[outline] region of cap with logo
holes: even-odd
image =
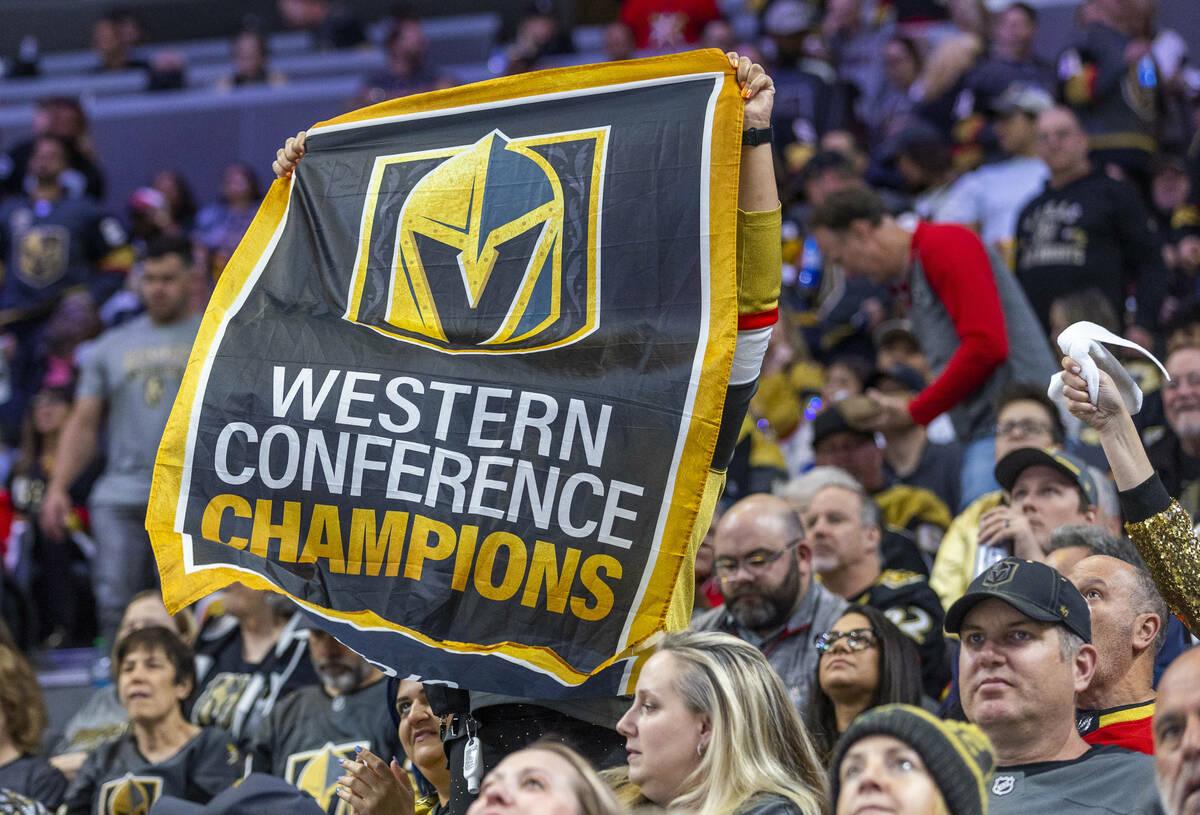
[[[995,563],[972,581],[967,590],[948,610],[945,622],[946,631],[956,634],[960,632],[965,617],[978,603],[990,598],[1000,599],[1020,612],[1035,620],[1060,624],[1077,634],[1086,642],[1091,642],[1090,610],[1086,601],[1074,585],[1053,568],[1043,563],[1010,557]]]
[[[1081,490],[1090,505],[1099,505],[1099,489],[1086,464],[1083,460],[1071,454],[1049,448],[1020,448],[1009,453],[996,464],[994,474],[997,481],[1006,490],[1011,491],[1021,473],[1031,466],[1038,465],[1047,466],[1063,474]]]

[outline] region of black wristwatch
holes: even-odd
[[[769,143],[772,137],[772,128],[769,126],[764,128],[748,128],[743,131],[742,140],[743,145],[752,147]]]

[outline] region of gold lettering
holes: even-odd
[[[543,582],[546,588],[548,610],[560,614],[564,613],[581,554],[580,549],[568,548],[565,555],[561,572],[558,568],[556,550],[553,544],[540,540],[536,542],[521,604],[536,609]]]
[[[504,601],[513,596],[519,588],[527,560],[526,544],[518,537],[508,532],[494,532],[485,539],[481,547],[474,574],[474,585],[479,594],[486,599]],[[503,578],[499,586],[492,583],[493,571],[497,554],[502,546],[508,549],[507,564]]]
[[[414,518],[404,573],[405,578],[420,581],[424,560],[443,560],[449,557],[455,549],[456,537],[454,530],[447,524],[417,514]],[[438,541],[436,545],[430,547],[428,540],[431,532],[437,536]]]
[[[622,575],[621,563],[609,555],[594,555],[585,560],[579,578],[595,600],[594,605],[589,606],[584,598],[576,596],[571,598],[570,604],[572,612],[581,620],[590,621],[600,620],[611,611],[614,603],[614,596],[612,590],[599,576],[599,572],[602,568],[607,575],[618,581]]]
[[[347,566],[347,574],[362,574],[364,549],[366,556],[366,573],[371,576],[378,576],[386,554],[387,565],[385,575],[392,578],[398,575],[404,539],[408,524],[408,512],[385,511],[382,527],[376,537],[375,510],[356,508],[352,511]]]
[[[316,504],[313,509],[306,539],[299,561],[314,563],[320,558],[328,559],[330,573],[342,574],[346,572],[344,551],[337,506]]]
[[[220,529],[226,511],[231,509],[234,517],[251,518],[251,510],[248,501],[240,496],[228,494],[221,494],[212,498],[205,509],[202,518],[202,535],[205,539],[215,541],[239,550],[243,549],[247,546],[248,538],[231,536],[227,539],[221,538]]]
[[[301,506],[300,502],[288,501],[283,502],[283,518],[279,524],[272,523],[272,501],[268,499],[258,499],[255,506],[250,544],[250,552],[261,557],[267,557],[270,539],[278,539],[280,543],[278,560],[282,562],[296,562],[299,542]]]
[[[456,554],[454,570],[451,587],[455,591],[465,591],[471,568],[473,556],[477,545],[478,527],[473,525],[464,525],[460,531],[459,542]]]

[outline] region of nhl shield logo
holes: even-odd
[[[999,796],[1003,796],[1012,792],[1015,787],[1015,777],[1010,775],[997,775],[994,779],[991,790],[993,795]]]
[[[363,211],[360,241],[343,317],[391,337],[449,353],[524,353],[571,344],[595,330],[599,317],[599,206],[608,129],[510,139],[497,129],[470,145],[377,158]]]

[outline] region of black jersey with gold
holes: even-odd
[[[277,703],[260,727],[252,751],[252,770],[277,775],[307,792],[328,812],[349,815],[350,809],[333,793],[337,778],[343,774],[338,764],[338,758],[354,758],[356,746],[363,746],[388,761],[394,756],[403,761],[396,728],[388,711],[387,682],[380,680],[350,693],[331,697],[320,684],[302,688]]]
[[[870,587],[851,601],[879,609],[906,635],[914,642],[921,659],[922,686],[925,693],[933,699],[939,699],[950,679],[950,673],[943,632],[944,612],[941,603],[925,577],[910,571],[885,569]]]
[[[173,756],[160,762],[151,762],[142,755],[132,732],[104,744],[89,754],[67,791],[62,811],[69,815],[146,815],[157,797],[166,794],[203,804],[238,780],[243,774],[244,763],[229,734],[217,728],[202,728],[198,734]]]

